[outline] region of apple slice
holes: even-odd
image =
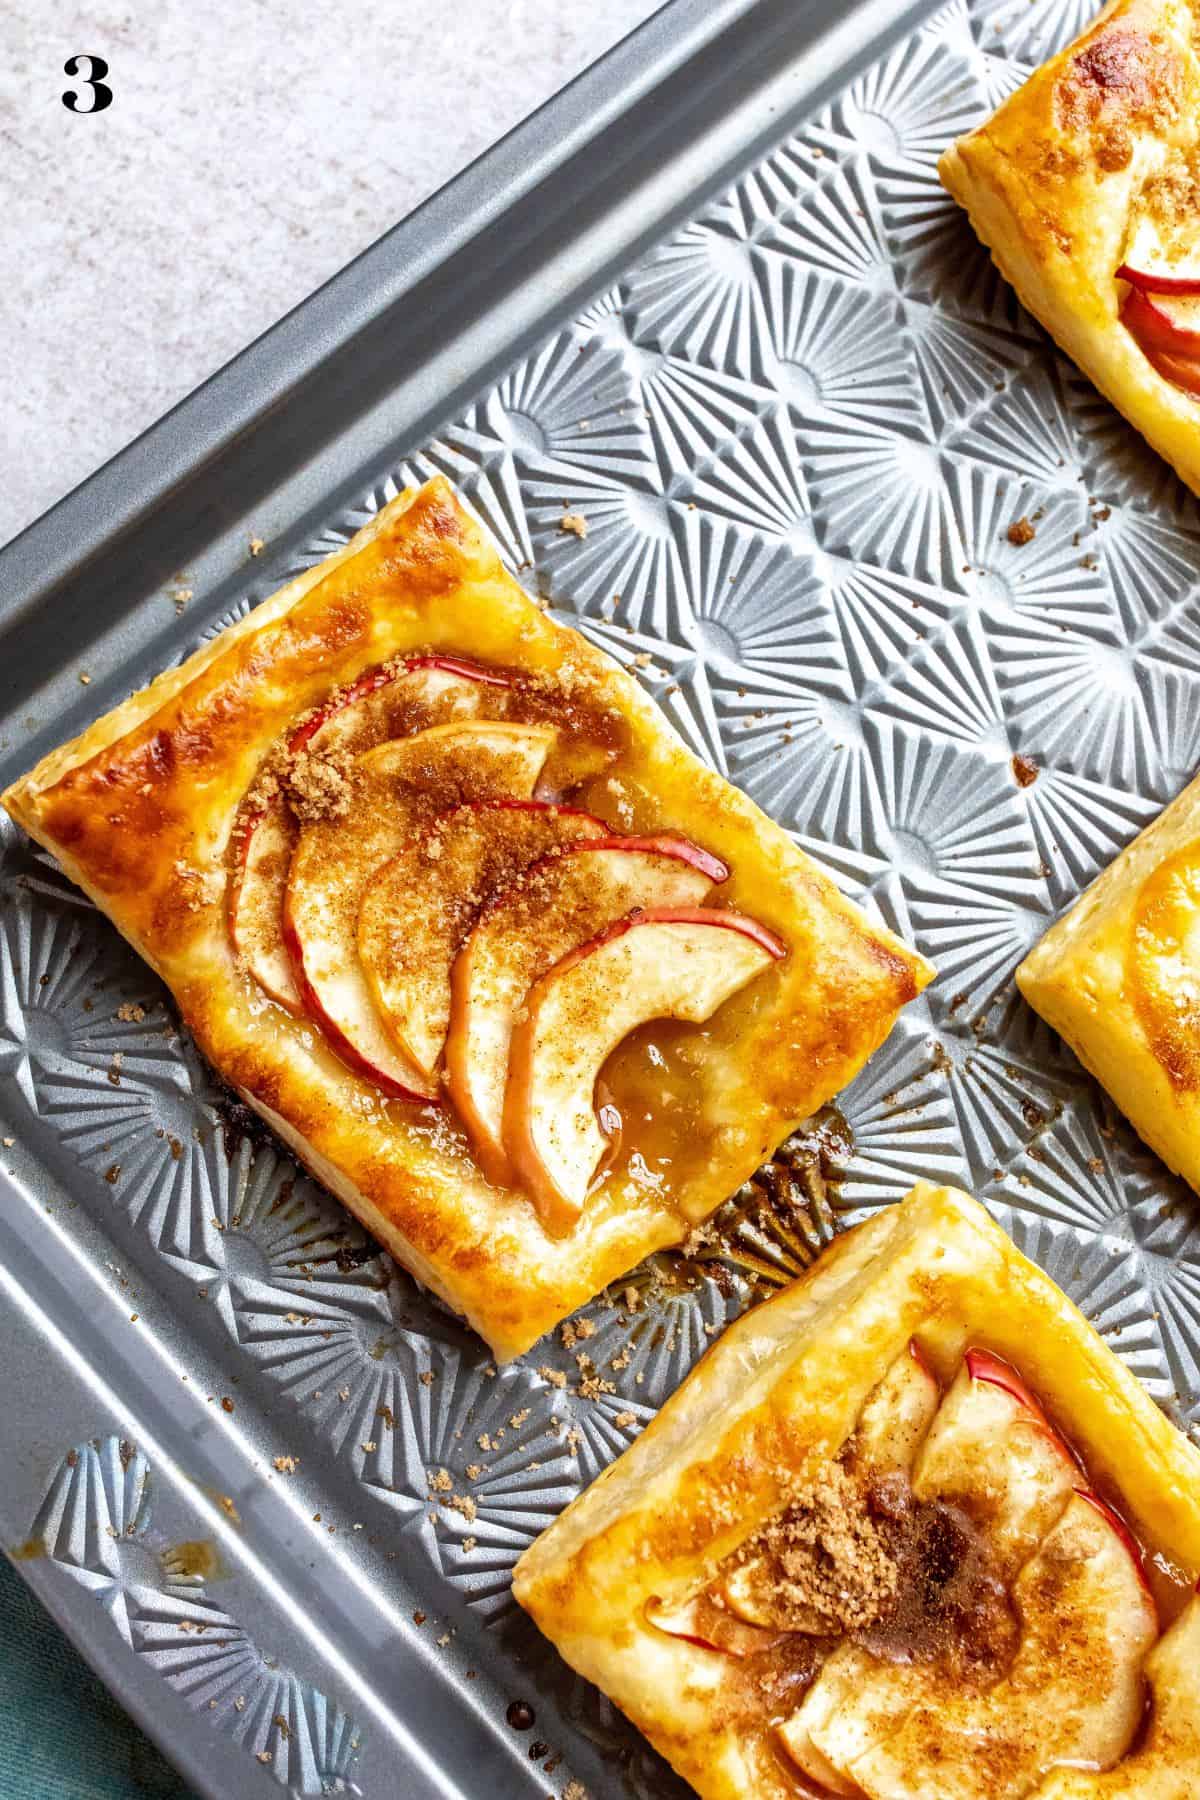
[[[843,1771],[872,1800],[920,1800],[934,1792],[943,1800],[1018,1800],[1056,1763],[1104,1767],[1114,1765],[1129,1747],[1143,1713],[1142,1664],[1157,1636],[1157,1617],[1141,1573],[1111,1515],[1089,1495],[1076,1493],[1036,1554],[1021,1571],[1013,1590],[1023,1632],[1009,1673],[985,1692],[973,1692],[948,1680],[905,1718],[897,1731]]]
[[[1114,1768],[1104,1772],[1058,1769],[1034,1790],[1037,1800],[1195,1800],[1200,1790],[1200,1689],[1195,1676],[1200,1664],[1200,1602],[1194,1599],[1147,1656],[1145,1671],[1152,1695],[1146,1732],[1136,1748]]]
[[[363,892],[371,876],[439,813],[466,799],[531,795],[555,733],[548,727],[469,721],[442,725],[381,745],[357,758],[351,766],[353,800],[346,815],[302,826],[292,859],[284,902],[283,931],[304,1006],[342,1060],[385,1092],[398,1097],[432,1099],[437,1086],[398,1052],[379,1021],[358,957],[357,924]]]
[[[358,753],[389,738],[407,735],[420,728],[478,714],[489,690],[509,688],[509,678],[482,666],[451,657],[427,656],[372,670],[313,710],[290,734],[288,754]],[[269,997],[299,1016],[304,1010],[282,935],[282,910],[288,870],[300,828],[282,795],[276,793],[248,811],[240,822],[233,850],[234,871],[229,900],[229,925],[235,952]]]
[[[1120,319],[1143,347],[1185,356],[1200,355],[1200,294],[1180,296],[1155,296],[1131,286],[1121,306]]]
[[[303,1006],[282,934],[282,910],[288,872],[299,828],[281,795],[276,794],[240,821],[233,845],[234,872],[229,893],[229,928],[236,955],[261,988],[273,1000],[297,1016],[302,1015]]]
[[[1063,1514],[1081,1475],[1064,1442],[1050,1429],[1040,1406],[1014,1369],[987,1351],[970,1349],[934,1418],[913,1466],[913,1492],[918,1500],[961,1508],[985,1533],[996,1575],[1008,1584]],[[847,1775],[859,1758],[887,1739],[910,1709],[931,1692],[940,1691],[937,1671],[928,1664],[887,1662],[858,1646],[846,1645],[829,1658],[798,1711],[792,1736],[795,1744],[813,1743],[812,1773],[827,1763]]]
[[[985,1350],[971,1348],[933,1423],[915,1467],[913,1486],[918,1498],[960,1505],[985,1528],[1000,1578],[1010,1581],[1058,1518],[1080,1479],[1080,1469],[1064,1441],[1051,1427],[1039,1403],[1011,1367]]]
[[[919,1451],[937,1413],[941,1396],[936,1378],[916,1343],[911,1341],[903,1353],[895,1359],[882,1380],[865,1400],[853,1439],[854,1467],[878,1472],[911,1471]]]
[[[915,1344],[909,1344],[866,1398],[851,1440],[853,1471],[866,1477],[909,1471],[937,1411],[940,1397],[937,1381]],[[762,1627],[821,1634],[829,1633],[829,1619],[814,1608],[802,1612],[782,1597],[783,1587],[777,1565],[768,1554],[755,1554],[742,1560],[725,1579],[720,1590],[727,1608],[745,1621]]]
[[[760,1629],[739,1619],[724,1608],[719,1601],[705,1592],[679,1605],[669,1608],[656,1598],[647,1603],[645,1615],[649,1623],[666,1634],[714,1651],[740,1659],[771,1649],[782,1640],[782,1632]]]
[[[1194,394],[1200,394],[1200,358],[1188,357],[1143,347],[1145,356],[1155,370],[1167,380],[1184,391]]]
[[[580,840],[607,838],[609,828],[591,814],[538,801],[505,799],[466,803],[439,817],[424,837],[414,837],[368,881],[357,921],[359,956],[381,1018],[403,1055],[427,1075],[434,1074],[446,1036],[451,1006],[450,968],[461,943],[482,904],[512,883],[529,865]]]
[[[593,939],[634,909],[697,905],[729,872],[719,860],[684,839],[666,836],[579,842],[535,866],[506,893],[497,896],[475,923],[451,969],[451,1020],[444,1054],[449,1095],[470,1135],[477,1160],[490,1180],[502,1184],[514,1179],[502,1141],[504,1102],[515,1018],[529,988],[568,952]]]
[[[294,730],[287,745],[292,755],[303,749],[329,754],[334,752],[356,754],[387,740],[413,735],[417,729],[477,715],[485,701],[485,689],[508,690],[512,685],[511,676],[454,656],[428,655],[409,658],[368,672],[315,708]]]
[[[759,922],[732,911],[683,908],[637,911],[567,955],[531,986],[513,1034],[504,1117],[504,1144],[519,1180],[525,1185],[547,1229],[565,1232],[578,1218],[589,1187],[610,1146],[595,1112],[595,1084],[605,1061],[625,1036],[642,1024],[661,1017],[700,1023],[787,952],[784,945]]]

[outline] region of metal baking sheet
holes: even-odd
[[[1020,309],[935,181],[936,154],[1086,21],[1076,0],[957,0],[939,12],[871,3],[833,19],[794,0],[680,0],[0,556],[3,779],[345,539],[406,480],[443,469],[493,530],[522,578],[645,681],[695,749],[747,789],[866,906],[925,948],[942,972],[824,1124],[727,1209],[716,1243],[690,1261],[665,1255],[586,1309],[590,1337],[550,1341],[498,1373],[479,1342],[418,1289],[220,1093],[152,976],[47,860],[4,826],[0,928],[0,1070],[3,1075],[0,1535],[43,1600],[201,1793],[469,1797],[537,1797],[580,1780],[592,1796],[671,1796],[680,1786],[613,1708],[570,1673],[511,1604],[508,1573],[519,1551],[637,1432],[728,1318],[807,1261],[838,1224],[897,1197],[917,1174],[957,1181],[980,1194],[1189,1431],[1200,1421],[1196,1350],[1200,1247],[1195,1207],[1013,991],[1012,968],[1046,924],[1191,775],[1200,753],[1200,525],[1196,504]],[[584,539],[559,529],[564,507],[587,519]]]

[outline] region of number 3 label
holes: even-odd
[[[102,57],[87,55],[75,55],[68,58],[64,66],[64,73],[79,79],[85,95],[74,89],[69,90],[61,96],[63,105],[72,112],[86,114],[99,112],[112,104],[114,95],[103,79],[109,72],[108,64]]]

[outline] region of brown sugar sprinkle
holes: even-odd
[[[1032,785],[1038,778],[1040,772],[1037,764],[1028,756],[1018,753],[1011,758],[1011,765],[1014,778],[1020,788],[1026,788]]]
[[[788,1507],[771,1519],[738,1553],[737,1563],[742,1566],[753,1561],[756,1577],[769,1582],[773,1608],[796,1623],[792,1628],[852,1631],[872,1625],[895,1608],[901,1572],[884,1527],[868,1510],[862,1485],[840,1462],[827,1464],[811,1481],[794,1491]]]
[[[293,811],[302,824],[341,818],[349,811],[353,794],[349,754],[334,752],[324,755],[302,751],[291,759],[284,773],[283,782]]]
[[[447,1470],[442,1468],[428,1470],[428,1479],[430,1487],[435,1493],[449,1493],[453,1487],[452,1479]]]
[[[145,1010],[141,1005],[131,1002],[124,1002],[118,1008],[115,1016],[117,1020],[122,1022],[139,1023],[145,1019]]]
[[[554,1369],[548,1366],[540,1366],[537,1371],[538,1376],[557,1389],[565,1389],[567,1382],[566,1373]]]
[[[278,1472],[288,1474],[294,1473],[299,1465],[299,1459],[293,1455],[288,1454],[274,1458],[273,1466]]]
[[[1016,547],[1024,547],[1036,537],[1036,528],[1027,516],[1022,515],[1008,526],[1006,534],[1009,543]]]
[[[588,532],[588,523],[586,517],[578,512],[564,511],[559,527],[560,533],[574,535],[581,540],[586,539]]]

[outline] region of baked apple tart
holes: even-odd
[[[1200,1599],[1200,1457],[1046,1275],[1026,1260],[972,1198],[920,1183],[905,1200],[840,1238],[801,1279],[730,1327],[630,1448],[526,1551],[515,1571],[514,1593],[570,1663],[615,1700],[705,1800],[789,1800],[837,1795],[869,1800],[1084,1800],[1084,1796],[1182,1800],[1200,1793]]]
[[[1059,1032],[1123,1110],[1144,1140],[1200,1192],[1200,779],[1196,779],[1138,835],[1035,946],[1015,972],[1018,985],[1030,1004]]]
[[[638,686],[580,635],[551,621],[504,571],[496,551],[441,479],[397,497],[349,544],[50,756],[3,796],[9,812],[52,853],[165,979],[210,1063],[413,1273],[468,1318],[501,1357],[515,1354],[652,1250],[682,1239],[860,1067],[933,972],[924,960],[858,910],[753,804],[690,754]]]
[[[969,212],[972,225],[1023,302],[1104,393],[1192,488],[1200,493],[1200,435],[1196,430],[1200,382],[1200,48],[1195,0],[1112,0],[1082,37],[1031,75],[988,121],[947,149],[938,167],[944,186]]]

